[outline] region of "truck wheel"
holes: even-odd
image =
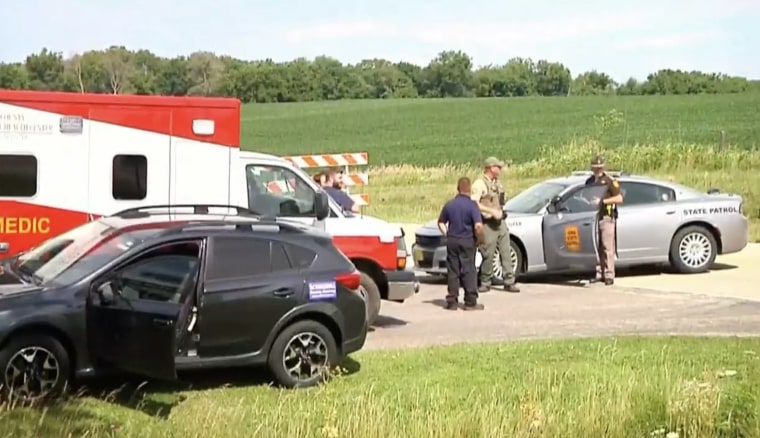
[[[378,286],[371,276],[364,272],[360,272],[361,276],[361,282],[359,290],[363,297],[364,297],[367,308],[367,318],[369,326],[373,325],[379,315],[381,304],[381,295]]]
[[[2,371],[2,399],[7,400],[11,399],[18,402],[27,403],[35,402],[61,395],[68,386],[70,373],[70,359],[68,353],[58,340],[48,335],[28,334],[11,340],[0,352],[0,371]]]
[[[302,388],[314,386],[326,380],[329,376],[330,372],[339,362],[339,352],[334,336],[324,325],[312,320],[301,320],[287,327],[279,334],[273,343],[268,356],[268,366],[278,384],[288,388]]]
[[[717,243],[712,233],[703,227],[699,226],[688,226],[678,231],[674,236],[671,242],[670,249],[670,258],[671,264],[678,272],[688,274],[706,272],[711,268],[717,255]]]

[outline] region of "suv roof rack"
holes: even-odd
[[[148,205],[125,209],[109,216],[115,217],[136,216],[145,217],[154,214],[165,214],[169,213],[176,214],[190,214],[194,215],[207,214],[211,214],[208,209],[215,208],[233,210],[240,216],[245,216],[261,218],[261,216],[252,211],[247,208],[239,206],[220,204],[163,204],[159,205]],[[191,212],[174,212],[173,209],[184,209],[192,208]],[[165,210],[160,212],[152,212],[149,210],[159,210]]]
[[[249,231],[272,232],[276,233],[284,231],[296,233],[304,233],[304,227],[299,224],[289,223],[285,223],[277,221],[268,221],[262,222],[258,221],[252,222],[241,222],[233,220],[193,221],[176,226],[167,231],[167,233],[175,233],[195,230],[196,231],[218,229],[222,227],[232,230],[239,231]]]
[[[630,176],[630,173],[626,171],[617,171],[611,170],[609,171],[604,171],[608,174],[615,177],[628,176]],[[594,173],[593,172],[589,170],[586,170],[582,171],[575,171],[571,172],[571,176],[590,176]]]

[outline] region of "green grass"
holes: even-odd
[[[536,158],[542,145],[554,146],[591,137],[611,146],[626,146],[636,144],[720,144],[721,131],[727,132],[729,142],[745,149],[760,145],[760,126],[757,122],[757,111],[760,106],[760,92],[734,95],[573,97],[569,98],[439,99],[350,101],[282,104],[254,104],[243,107],[242,144],[244,148],[281,155],[368,151],[373,165],[404,164],[435,166],[446,163],[461,164],[476,164],[489,155],[495,155],[521,162]],[[604,120],[613,123],[604,128],[598,123]],[[604,117],[616,109],[617,117]]]
[[[130,398],[114,397],[112,401],[87,396],[45,409],[17,408],[0,412],[1,436],[26,437],[108,436],[131,437],[378,437],[650,437],[678,431],[680,437],[760,437],[760,339],[659,338],[624,338],[607,340],[549,341],[483,345],[466,345],[404,351],[359,353],[354,356],[361,369],[313,390],[286,391],[239,380],[226,388],[211,386],[200,389],[181,389],[151,384]],[[208,382],[195,380],[194,385],[208,386]],[[165,408],[159,416],[156,407]]]
[[[614,169],[624,168],[630,172],[641,173],[679,182],[698,189],[719,188],[723,193],[730,192],[741,194],[744,200],[743,213],[750,218],[750,240],[760,242],[760,171],[760,151],[751,151],[734,148],[721,149],[716,147],[693,145],[667,145],[655,146],[639,145],[623,149],[619,148],[602,149]],[[408,165],[373,167],[370,174],[370,184],[364,188],[370,195],[371,201],[364,213],[395,222],[419,224],[435,219],[443,204],[454,195],[457,178],[461,176],[476,177],[482,170],[468,165],[456,166],[420,167]],[[571,171],[588,168],[589,150],[595,150],[596,146],[588,144],[569,144],[554,148],[544,148],[541,158],[518,164],[504,173],[502,178],[510,196],[545,178],[566,175]]]

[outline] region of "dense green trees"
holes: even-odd
[[[501,65],[491,65],[474,69],[471,57],[460,51],[444,51],[424,67],[404,62],[395,63],[382,59],[368,59],[353,65],[346,65],[335,59],[324,56],[310,60],[303,58],[281,63],[270,60],[244,61],[208,52],[197,52],[185,57],[169,59],[159,57],[147,50],[131,51],[119,45],[104,50],[87,52],[64,59],[62,54],[43,49],[38,53],[29,55],[23,63],[0,64],[0,88],[88,92],[176,95],[233,96],[245,102],[281,102],[373,98],[553,96],[622,94],[626,95],[667,94],[737,93],[760,89],[760,82],[725,75],[664,69],[653,73],[643,83],[632,79],[618,85],[608,74],[595,71],[586,72],[573,77],[569,69],[560,63],[526,58],[514,58]]]

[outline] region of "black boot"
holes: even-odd
[[[484,310],[484,306],[483,304],[473,303],[466,303],[464,307],[465,312],[466,311],[471,311]]]

